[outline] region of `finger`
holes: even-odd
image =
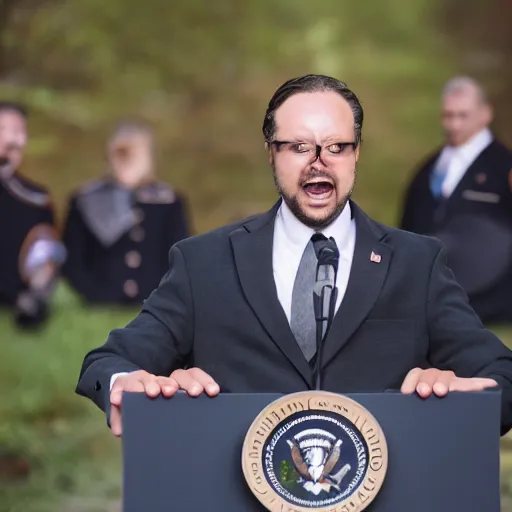
[[[161,392],[161,388],[156,376],[151,374],[147,374],[140,377],[140,382],[143,384],[145,392],[148,397],[153,398],[157,397]]]
[[[462,392],[481,391],[487,388],[497,386],[497,382],[492,379],[482,378],[457,378],[450,386],[450,392],[455,391]]]
[[[405,394],[411,394],[415,392],[418,381],[420,375],[423,370],[419,368],[415,368],[411,370],[406,376],[402,384],[401,388],[401,392]]]
[[[453,371],[440,371],[437,375],[433,384],[432,387],[433,392],[438,396],[441,397],[445,396],[449,391],[450,386],[453,381],[457,379]]]
[[[180,388],[187,392],[191,396],[198,396],[205,390],[201,383],[197,381],[189,371],[185,370],[177,370],[172,373],[170,377],[174,379]]]
[[[114,406],[120,407],[121,405],[123,393],[123,388],[121,387],[115,388],[113,387],[110,394],[110,403]]]
[[[163,395],[168,398],[172,397],[178,390],[179,386],[175,379],[170,377],[158,377],[157,380]]]
[[[123,393],[124,391],[131,392],[144,392],[144,386],[140,380],[132,378],[134,376],[128,376],[124,377],[120,377],[115,381],[110,394],[110,401],[112,405],[119,407],[121,406]]]
[[[200,383],[203,388],[209,396],[213,396],[217,395],[220,391],[220,387],[211,376],[199,368],[193,368],[188,371],[195,379],[196,381]]]
[[[485,389],[494,387],[498,387],[498,382],[493,379],[487,378],[479,378],[478,380],[482,381],[482,383]]]
[[[112,432],[116,437],[120,437],[122,434],[122,426],[121,411],[120,407],[112,405],[110,411],[110,427]]]
[[[432,393],[435,382],[439,378],[442,373],[442,371],[435,369],[429,369],[423,371],[419,377],[418,382],[416,389],[417,393],[423,398],[429,397]]]

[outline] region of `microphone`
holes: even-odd
[[[317,329],[316,330],[316,339],[317,349],[315,365],[315,389],[320,390],[322,385],[321,374],[322,352],[324,342],[332,322],[334,315],[338,290],[336,286],[336,282],[339,260],[339,251],[333,238],[328,239],[322,235],[314,235],[313,241],[318,261],[317,266],[316,281],[314,286],[313,295],[314,310]]]

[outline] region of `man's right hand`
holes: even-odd
[[[128,373],[117,377],[112,387],[110,394],[110,402],[111,406],[110,417],[110,424],[113,435],[122,436],[121,408],[123,393],[125,391],[146,393],[147,397],[155,398],[161,394],[165,397],[170,398],[180,389],[184,390],[191,396],[198,396],[204,392],[210,396],[215,396],[220,392],[220,388],[213,378],[198,368],[193,368],[186,370],[176,370],[168,377],[156,376],[142,370]]]

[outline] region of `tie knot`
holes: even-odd
[[[327,238],[321,233],[317,232],[312,235],[311,239],[313,242],[314,243],[318,241],[327,240]]]
[[[312,235],[311,240],[315,249],[315,252],[318,258],[319,251],[330,241],[322,233],[316,233]]]
[[[330,237],[328,240],[322,233],[315,233],[310,240],[312,240],[316,256],[320,265],[327,265],[329,264],[334,265],[336,269],[338,265],[339,255],[339,251],[337,247],[336,243],[333,237]]]

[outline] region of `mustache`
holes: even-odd
[[[334,176],[329,173],[322,170],[312,169],[305,174],[301,177],[299,184],[302,186],[312,179],[317,178],[325,178],[334,184],[338,183]]]

